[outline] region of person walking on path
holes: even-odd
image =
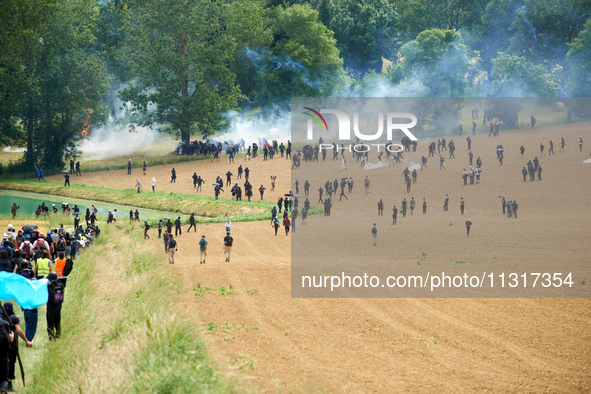
[[[148,230],[150,229],[150,225],[149,225],[147,220],[145,220],[144,227],[144,239],[150,239],[149,235],[148,234]]]
[[[154,193],[155,192],[155,188],[157,184],[155,177],[154,176],[151,182],[151,186]]]
[[[140,190],[142,186],[141,180],[140,182],[139,178],[135,178],[137,179],[136,182],[137,191],[138,195],[140,192]]]
[[[208,243],[205,237],[205,235],[202,235],[202,237],[200,241],[199,240],[200,254],[200,264],[206,264],[207,248]]]
[[[230,232],[226,232],[226,237],[224,237],[223,244],[223,249],[225,257],[225,262],[230,262],[232,246],[233,246],[233,239],[230,234]]]
[[[196,233],[196,227],[195,216],[194,212],[192,212],[189,219],[190,225],[189,230],[188,228],[187,233],[189,233],[191,229],[191,228],[195,228],[194,229]]]
[[[470,228],[472,224],[472,222],[468,219],[465,224],[466,224],[467,236],[468,237],[469,237],[470,229]]]
[[[376,223],[374,223],[371,231],[372,235],[373,246],[375,247],[376,245],[377,235],[378,231],[377,228]]]
[[[178,217],[175,221],[175,236],[177,236],[182,235],[181,222],[181,218],[179,215]]]
[[[175,261],[174,257],[176,252],[177,250],[178,252],[178,244],[177,242],[174,238],[172,234],[169,234],[167,248],[169,256],[169,263],[174,265]]]

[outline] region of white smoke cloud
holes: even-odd
[[[365,164],[364,169],[365,170],[370,170],[384,167],[388,167],[389,164],[385,162],[381,161],[383,162],[371,163],[369,163]]]
[[[217,133],[212,136],[212,139],[218,141],[224,141],[237,143],[241,138],[245,140],[246,147],[254,142],[258,143],[260,138],[267,138],[268,141],[275,140],[286,143],[290,138],[290,129],[291,115],[289,110],[282,110],[275,108],[270,111],[266,111],[267,115],[265,118],[261,113],[258,117],[255,113],[250,113],[243,117],[238,113],[234,111],[228,111],[224,116],[229,123],[229,127],[225,133]]]
[[[2,150],[3,152],[14,153],[22,153],[27,151],[27,149],[25,148],[16,148],[12,149],[11,146],[7,146]]]
[[[114,123],[112,118],[110,118],[108,124],[95,131],[91,132],[91,135],[80,144],[79,149],[83,152],[83,156],[82,160],[99,160],[134,154],[135,152],[148,149],[152,147],[156,140],[158,132],[156,130],[146,127],[135,127],[135,132],[129,132],[129,125],[123,125]]]

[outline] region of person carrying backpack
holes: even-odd
[[[233,239],[230,235],[230,232],[225,233],[227,234],[223,241],[223,249],[225,257],[225,262],[230,262],[231,252],[233,244]]]
[[[275,231],[275,236],[277,236],[278,229],[280,225],[279,219],[275,216],[272,220],[272,226],[274,227]]]
[[[200,264],[205,264],[205,261],[207,253],[207,247],[208,243],[206,239],[205,240],[205,235],[202,235],[202,237],[200,241],[199,240],[200,254]]]
[[[174,256],[176,251],[178,251],[177,245],[177,241],[174,239],[172,234],[169,235],[168,245],[167,245],[169,257],[169,262],[170,264],[174,264]]]
[[[378,230],[377,231],[376,223],[374,223],[371,232],[372,234],[373,246],[376,246],[376,242]]]
[[[55,338],[59,338],[61,334],[61,314],[62,304],[64,299],[63,286],[58,280],[58,275],[52,272],[47,277],[49,281],[48,286],[48,299],[46,312],[47,330],[50,342]]]

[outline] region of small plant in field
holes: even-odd
[[[582,285],[586,285],[586,279],[584,279],[581,283]]]
[[[450,221],[449,226],[453,226],[453,223],[451,222]]]
[[[427,255],[426,252],[422,252],[422,256],[425,257]]]
[[[455,263],[460,264],[464,264],[467,262],[463,260],[455,260]]]
[[[229,333],[233,327],[233,325],[228,322],[230,321],[226,321],[225,325],[222,327],[222,331]]]
[[[223,341],[228,342],[229,340],[229,338],[228,337],[224,337],[223,340]]]
[[[206,323],[205,326],[209,334],[213,334],[214,332],[218,331],[218,328],[216,323],[212,321],[213,322]]]
[[[231,283],[228,287],[222,286],[219,287],[219,292],[220,296],[233,295],[237,294],[235,290],[234,289],[232,284]]]
[[[260,330],[260,328],[257,324],[254,328],[256,330]]]
[[[434,339],[434,344],[438,344],[438,340],[436,339]]]
[[[194,287],[193,288],[194,291],[196,296],[201,297],[207,292],[209,292],[214,289],[211,287],[205,286],[198,282],[198,284]]]
[[[241,358],[242,356],[243,360],[238,366],[238,368],[241,369],[247,368],[254,369],[257,367],[256,360],[255,360],[248,356],[244,354],[241,354],[240,356]]]
[[[285,331],[284,335],[287,336],[289,335],[289,331]]]
[[[253,295],[258,293],[258,289],[254,288],[255,289],[247,290],[247,292],[248,294]]]

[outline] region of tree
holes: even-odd
[[[420,32],[416,39],[402,46],[398,63],[392,65],[388,71],[391,82],[398,83],[409,79],[416,78],[429,88],[428,96],[460,96],[464,93],[467,83],[464,77],[468,69],[467,50],[460,33],[450,30],[433,29]]]
[[[143,125],[169,125],[185,143],[189,144],[191,134],[198,130],[204,135],[209,135],[223,127],[223,113],[237,106],[238,101],[245,98],[235,84],[235,77],[229,67],[236,49],[236,40],[227,30],[231,11],[228,2],[214,0],[129,0],[129,7],[124,13],[124,29],[126,36],[119,58],[127,63],[135,79],[119,95],[133,112],[145,114]]]
[[[432,29],[443,29],[458,30],[471,36],[477,26],[481,24],[480,19],[486,5],[491,0],[450,0],[446,1],[434,0],[417,0],[395,1],[391,0],[399,17],[395,27],[401,35],[404,42],[410,41],[422,31]]]
[[[0,32],[0,44],[3,49],[0,54],[0,92],[6,105],[0,106],[3,130],[18,129],[22,128],[26,141],[25,167],[28,172],[35,164],[40,164],[51,170],[62,168],[64,153],[74,153],[75,142],[81,138],[81,132],[88,108],[93,108],[95,113],[90,121],[94,124],[99,124],[105,115],[100,100],[107,88],[107,79],[102,58],[93,53],[90,47],[94,40],[92,32],[97,15],[93,0],[74,0],[66,2],[55,0],[41,0],[34,2],[25,2],[17,0],[6,0],[0,10],[0,19],[4,25]]]
[[[318,12],[306,5],[294,5],[284,9],[280,7],[271,9],[268,16],[271,24],[270,28],[273,35],[273,41],[269,48],[259,48],[246,52],[252,64],[258,71],[261,84],[259,104],[286,104],[291,97],[308,97],[327,96],[340,84],[344,74],[342,68],[342,63],[332,32],[321,23],[317,22]]]
[[[492,90],[491,92],[493,96],[516,97],[526,97],[532,95],[540,97],[551,97],[557,95],[560,90],[560,86],[556,81],[556,77],[548,73],[545,67],[541,65],[536,65],[523,57],[503,53],[499,53],[499,56],[493,60],[492,81]]]
[[[330,24],[326,26],[334,31],[334,36],[337,41],[337,46],[344,61],[344,66],[357,72],[363,74],[372,70],[382,72],[382,57],[391,58],[395,55],[398,45],[397,34],[394,28],[397,18],[393,7],[385,0],[368,0],[364,1],[350,0],[334,0],[328,3],[330,19]],[[324,8],[320,8],[325,15]],[[325,3],[320,3],[323,7]]]
[[[568,83],[568,90],[571,95],[575,97],[587,97],[591,96],[591,18],[585,24],[585,28],[581,31],[573,42],[569,44],[569,50],[567,54],[567,58],[571,65],[571,74]]]

